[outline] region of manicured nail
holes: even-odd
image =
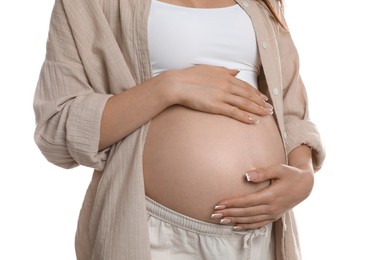
[[[252,122],[250,123],[257,124],[259,123],[259,119],[257,119],[257,120],[252,118],[252,117],[247,118],[250,119],[248,120]]]
[[[217,205],[213,208],[216,210],[221,210],[226,208],[226,206],[224,205]]]
[[[258,178],[259,176],[258,172],[256,171],[248,171],[245,175],[248,182],[252,181]]]
[[[268,97],[266,95],[262,94],[261,95],[264,101],[268,101]]]
[[[221,213],[214,213],[216,214],[212,214],[211,217],[211,218],[216,219],[214,218],[219,218],[223,217],[223,214]]]
[[[221,224],[227,224],[231,223],[231,219],[230,219],[225,218],[221,220],[220,223]]]
[[[238,226],[233,227],[233,230],[236,231],[243,231],[244,229],[245,228]]]
[[[264,109],[268,114],[272,115],[273,113],[273,109],[269,109],[265,108]]]

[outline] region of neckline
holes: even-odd
[[[223,7],[207,8],[188,7],[184,6],[167,3],[159,0],[154,0],[152,1],[162,6],[164,6],[169,8],[173,8],[185,10],[194,11],[221,11],[225,10],[234,9],[238,7],[239,6],[237,3],[233,5]]]

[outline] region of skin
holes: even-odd
[[[256,169],[247,173],[251,176],[249,183],[259,183],[263,181],[270,180],[272,185],[258,192],[251,193],[243,196],[226,199],[217,203],[217,208],[226,208],[222,210],[217,210],[212,214],[221,214],[221,220],[224,219],[223,224],[234,225],[234,230],[256,229],[278,220],[283,214],[307,198],[310,194],[314,184],[314,171],[312,165],[311,149],[303,144],[289,153],[289,165],[282,164],[269,167]]]
[[[227,116],[247,124],[256,124],[257,121],[252,118],[249,113],[261,116],[272,114],[272,105],[266,102],[267,97],[247,83],[234,77],[239,71],[215,66],[201,65],[190,67],[185,69],[165,72],[143,83],[110,98],[107,102],[102,116],[99,149],[101,150],[115,143],[143,125],[169,106],[176,105],[180,105],[200,111],[214,114],[218,114]],[[144,111],[140,114],[138,111]]]
[[[249,113],[261,116],[272,114],[272,106],[266,102],[267,97],[245,82],[234,77],[239,71],[219,67],[204,65],[199,65],[181,70],[169,71],[163,73],[118,95],[111,97],[106,104],[101,121],[101,128],[99,148],[104,149],[120,140],[146,123],[165,109],[173,105],[181,105],[199,111],[227,116],[247,124],[255,124],[257,120],[253,120]],[[311,149],[305,145],[301,145],[288,154],[289,165],[281,164],[266,168],[250,169],[251,180],[249,184],[259,183],[270,179],[272,183],[268,188],[239,197],[230,198],[217,202],[218,209],[213,214],[222,214],[221,219],[225,219],[224,224],[234,225],[235,230],[253,229],[259,228],[278,219],[286,212],[308,197],[313,187],[314,181],[314,171],[312,165]],[[229,6],[236,3],[230,0],[218,0],[214,1],[202,0],[195,1],[163,0],[168,3],[189,7],[200,8],[216,8]]]

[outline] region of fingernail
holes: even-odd
[[[268,97],[266,95],[262,94],[261,95],[264,101],[268,101]]]
[[[248,121],[250,121],[254,124],[258,124],[259,123],[259,119],[257,119],[257,120],[252,118],[252,117],[247,118],[250,120]]]
[[[258,178],[259,176],[258,172],[256,171],[247,171],[249,172],[245,173],[246,178],[248,182],[252,181]]]
[[[231,223],[231,219],[230,219],[225,218],[221,220],[220,223],[221,224],[227,224]]]
[[[269,109],[265,108],[264,109],[268,114],[272,115],[273,113],[273,109]]]
[[[221,210],[226,208],[226,206],[224,205],[217,205],[213,208],[216,210]]]
[[[244,229],[245,228],[238,226],[233,227],[233,230],[236,231],[243,231]]]
[[[213,214],[212,213],[211,218],[216,219],[214,218],[219,218],[223,217],[223,214],[219,213],[215,213],[217,214]]]

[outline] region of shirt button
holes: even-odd
[[[277,88],[273,88],[272,92],[276,97],[279,93],[279,90]]]
[[[244,7],[248,7],[249,5],[250,4],[246,1],[243,1],[243,5]]]
[[[283,134],[283,138],[286,139],[287,139],[287,134],[284,130]]]
[[[267,49],[268,47],[267,41],[266,43],[265,40],[262,44],[263,49]]]

